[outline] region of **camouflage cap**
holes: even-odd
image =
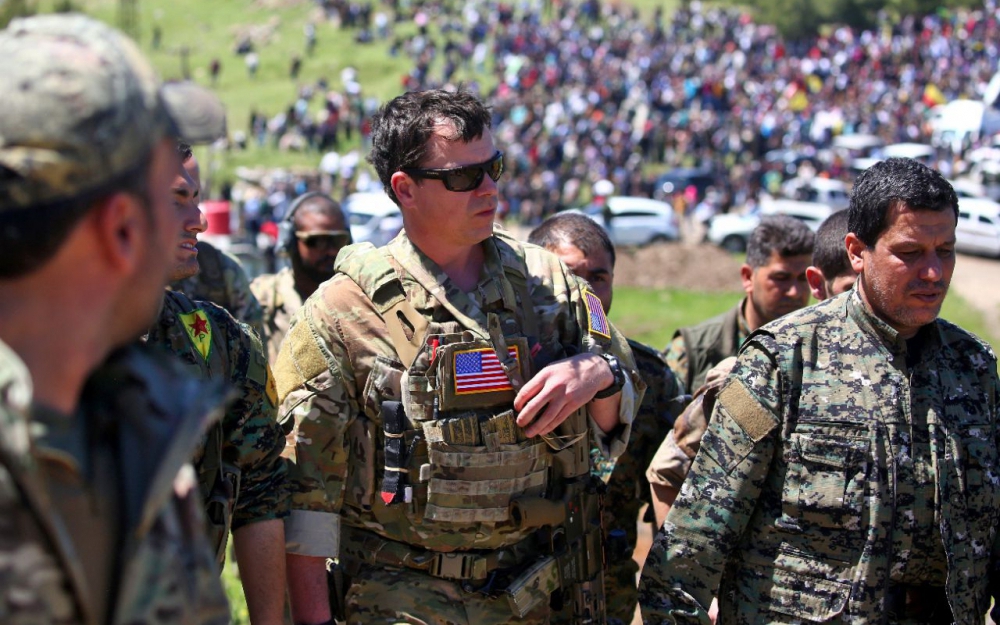
[[[133,42],[117,30],[83,15],[49,15],[16,20],[0,33],[0,58],[4,58],[4,69],[0,71],[0,93],[4,94],[4,105],[0,112],[0,211],[25,208],[73,198],[99,190],[142,164],[158,141],[166,135],[179,137],[190,143],[203,143],[225,135],[225,114],[220,101],[207,90],[189,83],[161,84],[151,66]]]

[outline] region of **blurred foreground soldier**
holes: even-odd
[[[0,33],[0,53],[7,64],[0,76],[5,101],[0,115],[0,375],[0,619],[5,623],[228,623],[229,613],[212,555],[205,539],[195,477],[188,461],[222,397],[221,390],[184,375],[169,360],[133,343],[155,317],[171,267],[179,221],[167,196],[179,163],[174,146],[179,133],[191,140],[213,140],[225,129],[222,107],[211,95],[190,84],[160,85],[135,45],[115,30],[83,16],[60,15],[17,20]]]
[[[282,346],[276,367],[282,413],[295,416],[294,446],[285,449],[292,461],[293,509],[287,525],[290,586],[294,621],[309,624],[328,621],[325,560],[336,555],[354,578],[345,598],[347,623],[412,622],[469,624],[546,623],[559,606],[577,615],[576,622],[604,622],[599,486],[590,477],[590,448],[597,445],[605,455],[617,456],[624,448],[641,388],[626,342],[608,322],[597,295],[548,252],[493,231],[504,157],[494,146],[488,109],[468,92],[427,91],[404,94],[385,105],[374,117],[371,160],[388,194],[402,209],[405,231],[382,249],[365,243],[344,249],[338,258],[337,274],[305,302]]]
[[[166,290],[160,315],[147,334],[148,344],[161,346],[179,358],[196,377],[224,381],[235,391],[222,420],[210,429],[193,459],[208,519],[209,536],[220,567],[224,564],[226,546],[230,530],[251,620],[255,625],[281,622],[284,607],[285,569],[283,518],[289,513],[285,463],[280,455],[284,446],[284,435],[276,420],[276,393],[263,347],[257,335],[218,305],[192,300],[182,293]],[[198,202],[200,182],[190,164],[193,158],[189,147],[181,143],[180,150],[183,166],[178,167],[172,188],[173,203],[182,220],[174,246],[175,262],[170,281],[185,279],[198,271],[199,260],[193,244],[203,228]]]
[[[653,348],[630,339],[628,343],[647,389],[637,412],[626,451],[613,462],[592,451],[595,462],[594,470],[608,486],[604,502],[605,555],[608,566],[605,576],[608,624],[631,623],[637,606],[636,574],[640,566],[632,559],[637,542],[637,518],[642,505],[650,502],[650,489],[644,473],[653,455],[669,431],[684,402],[679,384],[660,353]],[[544,247],[558,256],[574,274],[587,280],[607,312],[611,309],[613,294],[615,251],[606,231],[593,220],[581,214],[563,213],[549,218],[529,234],[528,242]]]
[[[227,254],[206,241],[197,241],[195,249],[197,253],[195,273],[171,283],[171,289],[183,293],[193,300],[210,302],[225,309],[237,319],[251,326],[257,333],[261,340],[265,340],[262,308],[250,289],[250,281],[245,270],[236,258]],[[202,201],[200,182],[200,165],[193,154],[185,161],[184,166],[191,178],[197,182],[197,196],[194,200],[196,206]]]
[[[292,317],[319,285],[333,276],[335,260],[341,248],[351,243],[351,235],[344,215],[338,203],[327,195],[313,192],[297,197],[290,207],[284,221],[279,228],[278,252],[287,254],[292,264],[277,273],[258,276],[249,286],[263,309],[263,321],[267,337],[269,361],[275,362],[282,341],[288,330]]]
[[[719,623],[817,622],[856,623],[983,623],[998,588],[1000,494],[997,410],[998,382],[994,352],[980,339],[937,317],[955,265],[956,193],[940,174],[911,159],[888,159],[869,168],[857,178],[851,200],[846,248],[859,277],[855,289],[785,317],[750,336],[718,398],[709,428],[681,493],[647,559],[640,588],[644,623],[707,622],[706,610],[714,594],[719,598]]]
[[[806,269],[806,275],[813,297],[820,301],[833,297],[851,289],[857,280],[857,276],[846,250],[845,239],[848,232],[849,211],[843,209],[833,214],[822,223],[816,233],[816,243],[813,255],[812,265]]]
[[[747,295],[736,308],[695,326],[677,331],[666,358],[677,375],[686,379],[694,396],[656,452],[646,474],[652,489],[652,500],[656,526],[660,527],[681,486],[700,445],[716,394],[734,362],[733,358],[749,333],[787,313],[807,306],[809,299],[807,271],[814,248],[815,236],[801,221],[785,215],[763,217],[749,239],[746,262],[740,270]]]
[[[706,372],[727,357],[735,356],[741,344],[749,333],[783,315],[806,306],[809,300],[809,290],[805,272],[811,261],[814,243],[814,234],[803,222],[787,215],[772,215],[763,217],[751,235],[748,245],[746,261],[740,271],[746,296],[735,307],[724,313],[694,326],[682,328],[676,331],[666,353],[667,362],[689,393],[704,385]]]

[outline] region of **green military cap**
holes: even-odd
[[[221,102],[209,91],[190,83],[162,84],[133,41],[111,27],[85,16],[64,14],[17,19],[0,32],[0,58],[5,66],[0,71],[0,89],[4,104],[0,111],[0,211],[31,207],[71,199],[99,190],[140,166],[163,136],[177,137],[191,143],[205,143],[225,135],[225,114]]]

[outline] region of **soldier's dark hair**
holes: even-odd
[[[812,263],[816,267],[822,272],[826,280],[831,280],[842,275],[853,274],[853,270],[846,250],[845,239],[848,229],[848,211],[842,210],[834,213],[823,222],[817,231]]]
[[[609,254],[613,268],[616,260],[615,250],[606,231],[593,220],[579,213],[561,213],[549,217],[529,233],[528,242],[553,251],[565,244],[576,246],[585,256],[590,256],[598,250],[603,248]]]
[[[379,108],[371,121],[372,131],[372,149],[366,158],[376,171],[388,196],[398,205],[398,200],[391,186],[391,176],[402,169],[420,167],[427,153],[428,143],[433,134],[442,132],[442,123],[446,122],[454,128],[453,134],[445,137],[451,141],[470,142],[481,137],[491,124],[491,115],[489,110],[478,98],[468,91],[427,90],[400,95]]]
[[[72,198],[58,200],[21,209],[0,209],[0,266],[0,279],[12,279],[26,276],[41,267],[55,255],[73,229],[98,202],[117,192],[130,193],[140,198],[146,210],[151,216],[152,206],[148,186],[148,174],[152,153],[131,168],[101,186]]]
[[[867,246],[874,246],[878,238],[887,227],[887,216],[891,207],[901,203],[913,210],[952,211],[958,219],[958,198],[950,183],[938,172],[913,159],[905,158],[890,158],[873,165],[859,175],[854,185],[849,208],[849,231],[853,233]]]
[[[187,162],[193,155],[193,151],[191,145],[182,141],[178,141],[177,146],[177,151],[180,156],[182,163]]]
[[[748,242],[746,262],[751,267],[755,269],[767,265],[773,252],[784,258],[808,254],[812,255],[815,241],[815,234],[801,221],[793,217],[782,214],[763,216],[758,225],[752,232]]]

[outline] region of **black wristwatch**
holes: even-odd
[[[594,395],[594,399],[603,399],[614,395],[621,391],[624,386],[626,380],[625,375],[621,367],[618,358],[611,354],[601,354],[601,356],[608,364],[614,377],[614,379],[611,385],[599,391]]]

